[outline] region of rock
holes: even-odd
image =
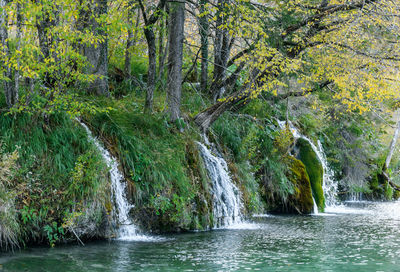
[[[307,140],[301,138],[298,139],[296,144],[297,154],[297,158],[303,163],[308,174],[312,190],[313,195],[317,205],[320,212],[324,212],[325,203],[324,194],[322,186],[323,182],[323,167],[311,145]]]
[[[305,167],[303,163],[293,157],[289,157],[289,172],[288,179],[293,183],[294,187],[294,193],[289,197],[288,204],[288,208],[300,214],[308,214],[312,213],[313,209],[313,202],[311,188],[310,180]]]

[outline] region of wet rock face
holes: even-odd
[[[301,161],[304,165],[309,178],[312,190],[312,193],[314,197],[319,210],[322,211],[324,210],[325,204],[324,194],[322,186],[323,186],[323,176],[324,172],[323,167],[317,155],[314,151],[310,143],[306,140],[302,138],[299,138],[296,143],[295,150],[296,158]]]

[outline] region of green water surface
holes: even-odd
[[[174,235],[167,235],[146,241],[134,241],[126,242],[118,241],[89,243],[84,247],[76,245],[58,246],[54,249],[45,247],[32,248],[11,253],[0,253],[0,272],[16,272],[23,271],[36,272],[53,271],[57,272],[76,271],[205,271],[378,271],[400,271],[400,202],[384,203],[359,202],[333,208],[328,208],[325,214],[310,216],[260,216],[254,218],[254,223],[238,225],[229,229]]]

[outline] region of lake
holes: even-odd
[[[400,271],[400,202],[381,203],[371,202],[348,202],[342,206],[328,207],[326,213],[308,216],[286,216],[264,215],[255,216],[252,222],[233,226],[229,228],[211,231],[169,235],[139,239],[139,241],[108,241],[87,243],[84,247],[77,245],[62,245],[54,248],[42,247],[31,248],[13,253],[3,253],[0,257],[0,271],[15,272],[24,271],[35,272],[54,271],[58,272],[73,271],[86,271],[90,272],[105,271]]]

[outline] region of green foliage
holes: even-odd
[[[51,247],[54,247],[55,245],[61,238],[65,233],[64,234],[64,230],[62,226],[58,226],[57,223],[58,222],[53,222],[53,223],[49,225],[45,225],[44,228],[43,228],[47,236],[48,241]]]
[[[203,185],[198,176],[200,174],[188,166],[189,155],[193,152],[192,148],[197,148],[192,142],[199,137],[193,129],[188,128],[180,134],[166,122],[165,116],[161,114],[145,115],[138,109],[130,107],[135,101],[133,96],[116,101],[98,100],[105,106],[119,109],[107,114],[103,113],[87,118],[95,133],[108,143],[109,147],[119,159],[126,177],[128,178],[132,200],[136,205],[136,213],[139,221],[145,218],[155,216],[160,219],[150,227],[165,230],[180,228],[189,229],[194,215],[192,206],[198,193],[203,191]],[[193,166],[195,170],[197,165]]]
[[[225,144],[228,149],[232,152],[234,158],[239,161],[246,157],[245,152],[242,147],[242,144],[252,123],[245,118],[240,118],[240,116],[236,116],[232,113],[225,113],[215,122],[212,128],[216,135],[219,141]]]
[[[19,216],[17,220],[21,230],[18,234],[18,240],[23,243],[30,242],[42,242],[47,239],[51,245],[70,236],[66,233],[52,232],[52,239],[48,239],[48,235],[44,229],[46,225],[53,226],[54,222],[60,225],[65,214],[77,209],[84,209],[88,203],[96,201],[105,203],[105,183],[107,183],[107,168],[93,143],[89,142],[83,128],[67,116],[60,114],[52,115],[48,121],[25,114],[20,114],[15,116],[5,115],[0,116],[0,138],[3,142],[1,154],[11,153],[18,145],[18,158],[16,162],[19,166],[8,185],[6,190],[16,196],[9,211],[15,209]]]
[[[18,222],[18,216],[17,211],[15,207],[15,201],[16,191],[11,189],[12,185],[13,178],[18,166],[17,164],[18,154],[17,150],[10,154],[3,151],[3,146],[0,142],[0,250],[3,248],[7,249],[9,248],[13,249],[19,245],[19,241],[18,239],[21,231],[20,226]]]
[[[260,187],[255,176],[254,177],[253,170],[251,165],[248,161],[244,161],[236,164],[237,169],[236,173],[238,178],[238,182],[241,186],[241,191],[243,195],[243,201],[248,213],[251,214],[264,212],[265,207],[265,203],[262,201],[260,193]]]
[[[386,183],[385,185],[385,189],[384,193],[385,199],[391,201],[389,200],[393,200],[394,191],[392,187],[388,184],[390,183]]]
[[[292,182],[287,177],[287,165],[286,156],[280,152],[278,148],[283,146],[286,154],[289,146],[285,145],[290,142],[286,140],[284,145],[280,141],[282,134],[279,130],[277,132],[272,125],[264,128],[257,126],[253,126],[244,142],[247,150],[248,150],[248,156],[253,166],[253,170],[260,183],[263,187],[264,193],[267,200],[269,203],[276,196],[286,202],[289,196],[294,193]]]
[[[84,153],[77,158],[74,169],[71,173],[71,181],[69,185],[67,190],[71,201],[77,200],[81,200],[85,198],[91,198],[98,192],[104,192],[104,190],[99,190],[103,184],[100,180],[106,180],[106,176],[104,176],[104,170],[108,168],[103,161],[101,155],[94,150],[89,150],[85,153]],[[101,196],[104,198],[105,196]],[[98,197],[100,196],[96,195]]]

